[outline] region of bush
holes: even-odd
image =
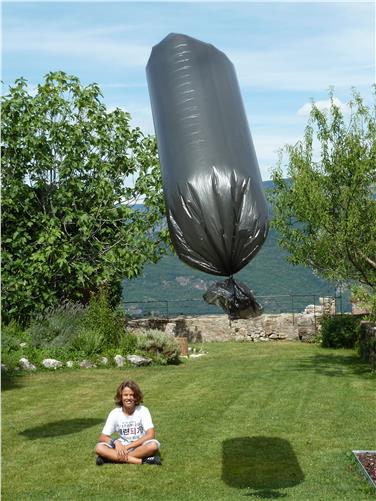
[[[356,317],[348,315],[338,315],[334,316],[326,317],[321,321],[321,335],[322,339],[321,343],[323,347],[334,348],[354,348],[359,339],[360,325],[360,320]]]
[[[120,352],[124,355],[133,354],[137,349],[138,342],[137,337],[136,335],[129,333],[123,333],[119,341],[118,347]]]
[[[372,370],[375,371],[376,369],[376,324],[369,322],[362,322],[360,330],[359,347],[359,354],[362,360],[362,361],[370,363]]]
[[[10,323],[2,326],[1,341],[2,353],[8,353],[19,349],[21,343],[27,342],[26,343],[30,342],[29,337],[18,323],[12,320]]]
[[[106,288],[102,288],[97,295],[93,295],[90,300],[84,316],[83,323],[86,330],[95,332],[97,336],[103,336],[104,342],[104,346],[118,345],[122,336],[125,331],[125,315],[119,310],[114,310],[110,304],[108,292]]]
[[[158,330],[149,330],[137,335],[137,349],[154,360],[156,362],[161,364],[174,363],[179,363],[179,345],[174,337]]]
[[[64,302],[61,305],[49,308],[43,314],[36,317],[32,320],[27,331],[31,341],[32,346],[37,348],[58,347],[66,347],[81,327],[84,316],[84,308],[80,303]]]
[[[78,352],[84,356],[88,356],[89,357],[100,354],[104,349],[106,345],[106,339],[103,333],[98,329],[94,330],[89,328],[83,325],[80,330],[77,334],[71,341],[69,347],[72,352]]]

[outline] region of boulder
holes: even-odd
[[[90,368],[94,368],[97,366],[94,363],[89,360],[86,360],[86,359],[82,361],[79,364],[80,367],[83,368],[89,369]]]
[[[117,367],[123,367],[125,362],[125,358],[121,355],[115,355],[114,360]]]
[[[66,362],[66,366],[70,368],[74,367],[75,363],[72,361],[70,360]]]
[[[51,369],[56,369],[63,366],[63,364],[62,362],[55,359],[47,358],[49,359],[45,359],[42,361],[42,365],[46,368]]]
[[[22,369],[27,370],[33,371],[36,370],[36,366],[35,366],[27,360],[29,359],[23,357],[19,360],[19,364]]]
[[[103,365],[108,365],[108,358],[106,357],[101,357],[100,360],[100,364]]]
[[[132,365],[139,366],[143,366],[151,364],[152,360],[148,358],[143,357],[136,355],[129,355],[128,354],[127,359]]]

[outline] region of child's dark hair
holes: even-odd
[[[137,383],[131,380],[126,380],[121,383],[117,389],[115,396],[115,401],[116,405],[122,407],[122,391],[127,387],[131,389],[133,391],[134,395],[135,404],[136,406],[142,403],[143,401],[143,394],[140,388]]]

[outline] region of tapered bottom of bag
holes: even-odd
[[[253,318],[261,315],[263,308],[256,300],[251,290],[243,283],[234,279],[233,277],[231,277],[221,282],[216,282],[212,284],[203,296],[204,300],[209,304],[221,307],[228,315],[231,320]]]

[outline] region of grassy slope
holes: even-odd
[[[195,501],[244,500],[244,496],[260,499],[280,497],[295,500],[364,500],[375,498],[348,455],[351,449],[373,449],[376,442],[374,415],[376,397],[375,379],[349,350],[325,350],[315,346],[293,343],[241,344],[207,344],[208,356],[187,361],[179,366],[140,368],[125,371],[120,369],[44,372],[14,379],[3,391],[3,499],[8,501],[55,500],[132,500]],[[146,405],[151,409],[159,439],[163,443],[163,467],[119,465],[95,466],[93,448],[105,417],[111,408],[115,387],[125,376],[138,380],[146,395]]]

